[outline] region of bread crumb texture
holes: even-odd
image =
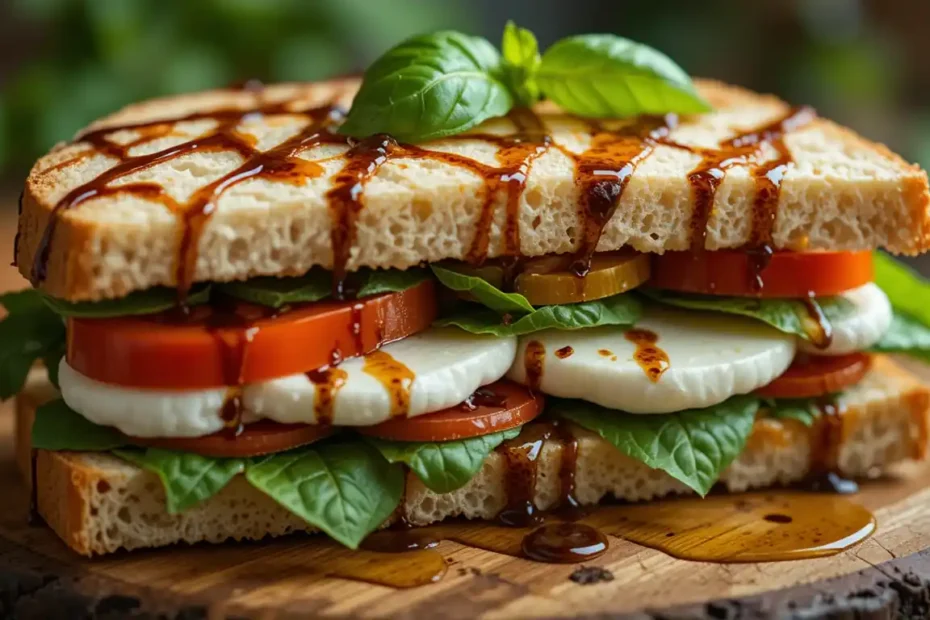
[[[883,247],[894,253],[916,254],[930,246],[927,174],[885,149],[829,121],[818,119],[789,132],[784,139],[793,161],[784,177],[771,239],[777,248],[859,250]],[[167,158],[111,182],[111,187],[150,184],[164,189],[157,197],[130,192],[85,197],[78,206],[61,212],[50,247],[43,289],[54,296],[75,301],[117,297],[156,285],[176,285],[188,203],[197,191],[234,171],[245,159],[239,152],[206,149]],[[507,189],[489,195],[484,178],[468,167],[429,158],[392,156],[365,183],[347,267],[407,268],[425,261],[467,258],[486,204],[490,210],[488,258],[503,254],[507,217]],[[210,204],[211,213],[196,244],[192,270],[193,281],[232,281],[260,275],[301,275],[314,265],[333,267],[333,212],[326,194],[347,161],[345,144],[322,144],[297,154],[319,171],[299,182],[259,176],[234,184]],[[584,224],[574,159],[592,145],[593,126],[541,104],[537,112],[554,144],[532,162],[516,205],[520,252],[528,256],[573,252],[580,246]],[[689,249],[693,199],[687,174],[701,162],[700,154],[659,144],[638,165],[596,247],[601,252],[629,246],[645,253]],[[117,165],[119,160],[79,140],[59,145],[36,163],[27,180],[19,229],[18,266],[28,278],[52,211],[65,196]],[[284,102],[295,112],[333,103],[347,109],[358,83],[350,81],[268,86],[263,92],[214,91],[138,103],[90,126],[94,131],[229,108],[249,109]],[[784,116],[790,108],[783,101],[712,81],[698,81],[698,89],[717,107],[714,113],[684,119],[668,138],[691,147],[714,148],[737,133],[758,128]],[[750,241],[756,186],[749,165],[729,168],[708,217],[705,247],[711,250],[740,247]],[[106,136],[111,143],[131,146],[130,157],[157,153],[211,133],[217,126],[213,119],[166,123],[155,130],[121,129]],[[235,130],[264,152],[301,131],[309,122],[306,115],[278,113],[246,117]],[[424,149],[455,154],[494,169],[499,167],[498,146],[486,140],[458,137],[419,145]],[[472,133],[514,135],[515,123],[506,118],[488,121]],[[752,164],[772,160],[778,153],[765,143]],[[618,121],[606,124],[611,130],[625,124]]]

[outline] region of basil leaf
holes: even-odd
[[[925,361],[930,362],[930,326],[900,312],[893,312],[892,321],[889,328],[878,342],[872,347],[871,351],[890,353],[904,353]]]
[[[634,295],[620,294],[599,300],[571,304],[544,306],[509,323],[504,322],[500,316],[490,310],[473,305],[463,306],[455,313],[441,318],[433,323],[437,326],[455,326],[473,334],[490,334],[498,336],[519,336],[547,329],[569,330],[610,325],[630,326],[636,323],[642,315],[642,305]]]
[[[56,367],[65,344],[65,326],[63,321],[43,303],[41,294],[37,290],[30,289],[1,295],[0,302],[10,312],[0,323],[0,400],[4,400],[16,394],[23,388],[30,370],[37,360],[58,357],[55,361]]]
[[[778,419],[792,419],[800,422],[807,427],[812,427],[814,423],[822,413],[814,401],[810,399],[765,399],[763,402],[763,408],[766,417]]]
[[[323,269],[314,268],[303,276],[279,278],[275,277],[257,277],[245,281],[224,283],[217,286],[223,294],[252,303],[273,308],[279,308],[285,305],[297,303],[308,303],[322,300],[330,296],[332,288],[332,275]]]
[[[46,369],[48,380],[56,389],[60,389],[59,380],[59,370],[61,362],[66,354],[66,344],[65,340],[61,340],[54,348],[42,356],[42,362]]]
[[[33,448],[57,451],[63,450],[84,451],[105,451],[127,445],[127,439],[114,428],[96,425],[68,407],[62,399],[56,399],[39,406],[36,410],[31,436]]]
[[[608,409],[579,400],[549,400],[549,411],[597,433],[627,456],[640,461],[652,468],[662,470],[703,496],[709,491],[722,472],[741,453],[752,430],[755,416],[759,408],[759,400],[750,396],[736,396],[720,404],[703,409],[656,415],[631,414]]]
[[[520,427],[482,436],[446,442],[412,442],[394,441],[371,437],[364,438],[373,446],[391,463],[402,463],[407,465],[430,490],[436,493],[449,493],[466,485],[478,473],[491,451],[503,442],[519,435]]]
[[[157,287],[142,291],[138,291],[118,299],[111,299],[92,302],[69,302],[42,294],[42,299],[55,313],[62,316],[80,318],[106,318],[152,314],[169,310],[178,306],[178,297],[175,288]],[[187,305],[200,305],[209,301],[210,293],[210,286],[201,286],[191,291],[186,300]]]
[[[538,45],[535,35],[531,31],[519,27],[510,19],[505,26],[501,47],[504,64],[504,79],[519,104],[528,107],[540,99],[539,87],[535,80],[535,76],[541,61]]]
[[[557,42],[544,53],[537,74],[537,81],[544,95],[567,111],[587,117],[627,117],[641,114],[692,113],[706,112],[713,109],[698,93],[688,75],[671,59],[657,50],[618,36],[593,34],[570,37]]]
[[[242,300],[273,308],[279,308],[289,304],[317,302],[330,297],[332,289],[332,274],[325,270],[315,268],[303,276],[282,278],[270,277],[260,277],[241,282],[233,282],[217,285],[222,293]],[[357,297],[361,298],[389,292],[399,292],[415,286],[428,278],[428,272],[423,269],[402,270],[364,270],[353,274],[353,286],[357,286]]]
[[[887,295],[893,307],[925,325],[930,326],[930,282],[924,279],[914,271],[896,260],[881,252],[873,252],[874,273],[874,281]]]
[[[415,36],[394,47],[373,63],[364,74],[362,83],[340,132],[357,138],[386,132],[401,141],[414,142],[430,140],[464,132],[491,118],[505,115],[513,106],[513,98],[501,78],[501,60],[498,51],[485,39],[451,31],[442,31],[437,33]]]
[[[362,298],[385,293],[403,291],[419,284],[430,277],[428,272],[424,269],[395,270],[368,270],[359,272],[359,286],[356,294],[358,298]]]
[[[246,460],[237,458],[212,458],[190,453],[177,452],[153,448],[131,448],[113,450],[116,456],[157,474],[161,480],[165,490],[167,510],[169,514],[176,514],[192,507],[212,497],[220,491],[237,475],[242,473],[245,469]]]
[[[660,303],[688,309],[713,311],[744,316],[762,321],[783,332],[793,334],[810,341],[810,327],[813,320],[804,302],[797,299],[733,297],[680,293],[651,289],[640,289],[639,292]],[[819,297],[815,301],[820,307],[828,321],[839,321],[855,312],[855,305],[845,297]]]
[[[267,457],[252,464],[246,470],[246,476],[250,483],[296,515],[321,529],[338,542],[353,549],[371,532],[378,528],[392,513],[402,499],[404,491],[404,472],[401,466],[387,463],[375,448],[361,441],[342,440],[327,442]]]
[[[480,277],[466,275],[437,265],[430,265],[431,269],[442,285],[454,291],[468,293],[483,305],[501,314],[522,314],[534,312],[534,308],[524,296],[517,293],[505,293]]]

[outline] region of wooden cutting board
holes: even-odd
[[[326,542],[320,537],[296,536],[263,543],[188,546],[124,553],[90,561],[74,554],[44,525],[28,525],[27,497],[12,463],[13,415],[0,411],[0,478],[5,500],[0,508],[0,617],[35,618],[118,617],[219,618],[231,617],[292,618],[322,615],[329,617],[465,618],[568,617],[660,618],[781,618],[802,612],[804,618],[930,618],[930,552],[921,552],[930,546],[930,464],[902,466],[884,479],[866,484],[854,499],[872,511],[880,524],[876,534],[857,547],[829,558],[762,564],[716,564],[685,561],[612,537],[608,552],[588,565],[604,568],[609,579],[583,585],[571,580],[581,566],[542,564],[442,541],[439,548],[449,565],[445,577],[437,583],[410,589],[398,589],[323,576],[313,569],[314,557]]]

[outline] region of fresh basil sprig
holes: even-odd
[[[485,39],[452,31],[443,31],[411,38],[394,47],[368,68],[364,75],[362,85],[340,130],[343,134],[360,137],[387,132],[402,141],[421,141],[439,138],[467,131],[489,118],[505,115],[513,105],[513,96],[503,81],[500,53]]]
[[[650,47],[610,34],[573,36],[557,42],[540,56],[537,40],[531,32],[508,21],[502,39],[502,55],[485,39],[448,30],[414,37],[392,48],[368,68],[340,133],[356,137],[385,133],[407,142],[419,142],[466,132],[488,119],[506,115],[515,104],[529,106],[541,97],[550,99],[567,111],[585,117],[625,117],[639,114],[696,113],[709,111],[711,107],[700,95],[686,73],[667,56]]]
[[[10,398],[22,389],[30,370],[37,360],[43,360],[53,374],[57,375],[57,366],[63,354],[65,339],[65,324],[61,317],[48,308],[37,291],[31,289],[0,295],[0,304],[6,308],[8,314],[0,323],[0,401]]]

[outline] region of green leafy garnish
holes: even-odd
[[[656,415],[631,414],[608,409],[581,400],[550,400],[549,409],[551,413],[568,419],[598,434],[628,456],[641,462],[654,469],[662,470],[703,496],[708,492],[724,470],[741,453],[752,430],[755,416],[759,408],[759,400],[750,396],[736,396],[720,404],[703,409]]]
[[[67,317],[84,318],[107,318],[153,314],[169,310],[178,306],[178,295],[174,288],[157,287],[132,293],[119,299],[110,299],[92,302],[69,302],[40,294],[47,305],[58,315]],[[188,306],[208,303],[210,296],[210,286],[200,286],[191,291],[185,302]]]
[[[56,399],[39,406],[35,413],[35,419],[32,429],[32,448],[56,451],[62,450],[85,451],[106,451],[127,445],[127,438],[113,428],[97,425],[71,409],[62,399]]]
[[[57,376],[57,366],[60,361],[65,341],[65,325],[62,318],[48,308],[37,291],[29,289],[0,295],[0,304],[7,308],[8,314],[0,323],[0,401],[9,398],[21,390],[32,367],[38,360],[42,359]]]
[[[217,286],[221,292],[232,297],[253,303],[273,308],[280,308],[289,304],[318,302],[331,296],[332,288],[332,274],[325,270],[315,268],[303,276],[279,278],[273,277],[258,277],[246,281],[225,283]],[[356,296],[360,298],[390,292],[400,292],[418,284],[430,277],[426,269],[410,269],[405,271],[397,270],[364,270],[352,275],[352,286],[357,287]]]
[[[430,265],[431,269],[443,286],[452,290],[470,295],[483,305],[501,314],[522,314],[534,312],[534,308],[523,295],[516,293],[505,293],[482,278],[475,276],[471,276],[436,265]]]
[[[154,473],[159,477],[163,484],[166,496],[168,514],[176,514],[192,507],[212,497],[220,491],[237,475],[245,471],[246,459],[205,457],[197,454],[177,452],[153,448],[127,448],[112,451],[115,455]]]
[[[509,321],[492,310],[471,304],[464,304],[456,311],[435,321],[434,326],[454,326],[474,334],[487,334],[499,336],[519,336],[547,329],[570,330],[609,325],[628,326],[635,324],[642,315],[642,305],[634,295],[621,294],[599,300],[569,304],[545,306]]]
[[[545,52],[537,73],[537,80],[545,96],[566,110],[582,116],[603,118],[632,116],[637,114],[698,113],[710,111],[711,107],[697,92],[688,75],[666,55],[652,48],[615,35],[605,34],[592,34],[575,36],[560,40]]]
[[[400,465],[389,464],[374,447],[356,440],[337,440],[263,458],[248,467],[245,475],[251,484],[272,498],[288,510],[321,529],[338,542],[353,549],[370,533],[383,523],[401,501],[404,490],[404,471]]]
[[[344,124],[340,128],[340,132],[349,136],[362,137],[387,132],[399,140],[413,142],[435,139],[467,131],[489,118],[505,115],[513,106],[513,97],[502,79],[501,57],[498,51],[485,39],[452,31],[443,31],[409,38],[388,51],[365,71],[362,84]]]
[[[488,119],[508,114],[514,104],[527,106],[545,96],[569,112],[590,118],[625,117],[642,114],[697,113],[711,110],[684,71],[667,56],[656,50],[612,34],[572,36],[557,42],[541,56],[534,33],[508,22],[502,36],[502,55],[485,39],[447,30],[411,38],[394,47],[368,68],[341,132],[357,138],[387,132],[402,141],[423,141],[466,132]]]
[[[371,437],[365,439],[370,443],[391,463],[402,463],[408,466],[429,489],[436,493],[449,493],[466,485],[480,470],[491,451],[504,441],[516,437],[520,432],[520,427],[508,430],[477,437],[445,442],[412,442],[394,441]]]
[[[874,281],[888,297],[893,307],[897,310],[930,327],[930,282],[900,262],[881,252],[873,252],[873,259],[875,275]]]
[[[712,311],[744,316],[762,321],[783,332],[796,335],[808,341],[812,340],[811,334],[813,318],[804,302],[800,300],[777,298],[730,297],[672,292],[653,289],[641,289],[640,292],[661,303],[686,309]],[[819,306],[828,322],[843,319],[855,311],[855,305],[844,297],[824,297],[811,301]]]
[[[792,419],[802,423],[807,427],[811,427],[821,414],[821,410],[813,399],[764,399],[762,402],[765,415],[768,417],[778,419]]]
[[[512,21],[508,21],[503,32],[501,49],[504,63],[503,67],[505,79],[518,104],[528,107],[540,99],[540,91],[536,79],[536,73],[541,62],[541,58],[536,37],[531,31],[519,27]]]

